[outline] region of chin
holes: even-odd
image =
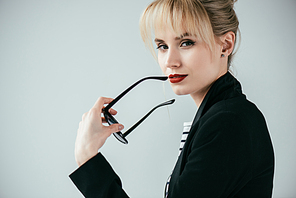
[[[187,92],[187,91],[175,88],[173,88],[174,93],[177,95],[186,95],[191,94]]]

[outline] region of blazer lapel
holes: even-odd
[[[171,176],[170,183],[169,187],[168,194],[170,194],[170,191],[173,187],[176,182],[177,179],[180,175],[184,167],[183,167],[185,163],[184,156],[185,158],[187,157],[183,155],[185,154],[183,153],[187,153],[189,143],[193,137],[194,135],[194,131],[197,131],[198,123],[199,120],[203,112],[203,110],[208,100],[210,94],[207,94],[204,99],[198,110],[194,119],[184,146],[180,155],[179,156],[173,171]]]
[[[190,152],[190,143],[195,134],[198,130],[200,118],[205,114],[212,105],[226,98],[230,98],[239,96],[243,96],[239,82],[228,72],[217,80],[215,82],[210,89],[203,100],[198,110],[194,119],[187,138],[184,146],[175,166],[171,177],[168,191],[168,195],[174,187],[179,176],[181,175],[185,165],[187,156]]]

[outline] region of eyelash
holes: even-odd
[[[155,49],[160,50],[158,49],[163,50],[165,50],[160,48],[165,47],[166,47],[167,50],[169,48],[165,45],[163,44],[161,45],[160,45]]]
[[[195,45],[195,42],[191,40],[187,40],[183,42],[182,42],[180,46],[183,47],[187,47]],[[156,49],[159,50],[160,49],[161,50],[168,49],[168,46],[164,44],[159,45]],[[186,44],[186,46],[183,46],[183,44]]]
[[[185,46],[185,47],[192,46],[196,43],[195,42],[191,40],[187,40],[183,42],[182,41],[181,46],[186,43],[186,44],[190,44]]]

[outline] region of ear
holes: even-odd
[[[232,52],[234,48],[235,40],[236,39],[235,36],[234,32],[230,31],[226,33],[222,36],[221,37],[221,43],[222,41],[221,50],[221,54],[224,54],[225,56],[229,56]]]

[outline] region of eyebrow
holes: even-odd
[[[183,37],[191,36],[190,35],[189,33],[185,33],[183,34],[179,37],[174,38],[177,40],[184,38]]]
[[[175,40],[179,40],[185,37],[190,36],[190,34],[189,33],[185,33],[179,36],[180,37],[175,37]],[[164,40],[156,38],[155,39],[154,41],[159,43],[163,43],[164,41]]]

